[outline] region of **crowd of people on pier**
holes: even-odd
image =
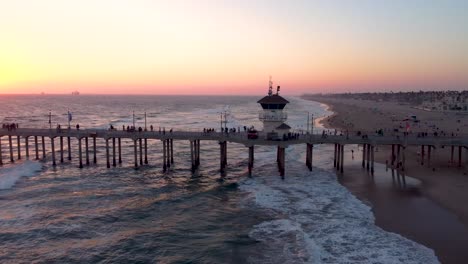
[[[3,129],[7,129],[9,131],[13,131],[17,129],[18,128],[18,124],[16,123],[6,123],[5,125],[5,122],[2,126]]]

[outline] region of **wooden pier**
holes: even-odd
[[[301,144],[305,146],[304,151],[306,157],[305,164],[310,171],[313,167],[313,153],[314,145],[321,144],[334,144],[334,155],[333,164],[338,172],[344,173],[344,154],[346,145],[362,145],[362,167],[373,174],[374,170],[374,157],[375,147],[381,145],[391,145],[391,165],[401,170],[405,170],[405,151],[408,146],[421,146],[421,165],[430,164],[431,155],[438,149],[446,146],[451,148],[451,163],[455,162],[455,149],[458,148],[458,166],[463,167],[463,150],[465,150],[465,166],[468,167],[468,138],[460,137],[443,137],[389,136],[382,136],[332,135],[304,134],[292,139],[278,141],[274,140],[266,140],[264,135],[260,134],[259,139],[248,139],[245,132],[224,133],[220,132],[209,132],[175,131],[170,132],[150,131],[134,132],[98,129],[86,129],[82,130],[68,129],[47,129],[21,128],[13,130],[0,129],[0,166],[4,164],[3,143],[4,136],[8,138],[8,157],[11,163],[23,158],[21,149],[24,145],[26,159],[30,159],[30,138],[34,138],[34,156],[37,161],[41,158],[46,161],[46,152],[51,151],[51,162],[53,166],[64,162],[65,148],[64,139],[66,139],[67,160],[72,160],[72,143],[78,145],[78,160],[79,168],[90,165],[90,155],[92,155],[92,163],[97,164],[97,154],[96,140],[105,141],[106,168],[116,167],[117,163],[122,165],[122,139],[131,139],[132,146],[123,146],[133,148],[134,169],[149,164],[148,157],[148,140],[162,141],[163,171],[169,170],[174,163],[174,141],[190,141],[191,172],[195,172],[200,167],[200,147],[201,141],[218,142],[220,147],[220,170],[222,174],[226,173],[228,162],[227,151],[228,143],[235,143],[243,145],[248,149],[248,175],[253,174],[255,146],[265,145],[277,147],[277,163],[280,176],[284,177],[286,173],[286,148],[291,145]],[[46,147],[45,138],[50,139],[50,148]],[[16,138],[16,159],[13,142]],[[56,147],[56,139],[58,139],[58,151]],[[427,146],[427,156],[425,152]]]

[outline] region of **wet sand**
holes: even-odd
[[[396,233],[422,244],[434,250],[441,263],[466,263],[468,259],[468,230],[453,213],[442,207],[426,196],[424,192],[424,185],[420,180],[399,174],[394,170],[388,169],[385,164],[376,163],[374,176],[369,175],[366,170],[361,167],[362,155],[357,151],[357,146],[348,147],[348,152],[345,148],[344,174],[339,176],[339,181],[361,200],[371,205],[378,226],[388,231]],[[351,157],[350,148],[355,149],[354,161]]]

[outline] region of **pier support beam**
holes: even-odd
[[[85,153],[86,165],[88,166],[90,165],[89,154],[89,146],[88,137],[85,137]]]
[[[195,171],[196,165],[195,167],[195,162],[194,145],[194,141],[190,140],[190,151],[191,157],[190,155],[191,159],[191,170],[193,174]]]
[[[97,152],[96,141],[96,137],[93,137],[93,163],[96,164],[97,162]]]
[[[252,176],[252,171],[254,163],[254,146],[250,146],[249,149],[249,155],[248,166],[248,170],[249,176]],[[280,163],[281,161],[281,155],[280,157]],[[280,149],[281,151],[281,148]]]
[[[395,153],[395,144],[392,144],[391,160],[391,165],[393,166],[395,162],[395,156],[396,158]]]
[[[0,135],[0,166],[3,166],[3,156],[2,151],[1,138],[2,138]]]
[[[451,158],[450,163],[453,164],[454,164],[454,146],[451,146]]]
[[[46,153],[45,142],[45,138],[46,137],[42,136],[42,147],[43,159],[47,158],[46,157]]]
[[[462,166],[462,146],[457,147],[459,148],[458,151],[459,149],[458,154],[458,167],[461,168]]]
[[[139,138],[139,149],[140,161],[140,165],[143,165],[143,151],[142,142],[142,138]]]
[[[338,170],[339,172],[340,166],[341,157],[340,159],[341,151],[340,144],[336,144],[337,150],[337,155],[336,170]]]
[[[78,142],[79,156],[79,167],[80,169],[83,168],[82,153],[82,138],[78,138]]]
[[[371,173],[373,176],[374,172],[374,159],[375,147],[373,144],[371,147]]]
[[[340,165],[340,172],[343,173],[344,171],[344,145],[340,145],[341,147],[340,153],[341,155],[340,160],[341,158]]]
[[[110,168],[110,160],[109,145],[109,139],[107,138],[105,138],[105,142],[106,154],[106,164],[107,168]]]
[[[362,159],[362,168],[365,168],[366,152],[366,144],[363,144],[363,148]]]
[[[35,150],[36,161],[37,160],[39,160],[39,152],[38,141],[38,137],[36,136],[34,136]]]
[[[17,136],[17,146],[18,154],[17,152],[18,160],[21,160],[21,145],[20,136]]]
[[[426,146],[428,147],[427,154],[427,166],[430,167],[431,157],[431,152],[432,146],[430,145]]]
[[[401,149],[401,145],[397,145],[397,150],[396,161],[397,163],[396,167],[397,169],[400,168],[400,162],[401,158],[400,155]]]
[[[63,138],[61,135],[59,139],[60,155],[60,162],[62,163],[64,162],[63,143]]]
[[[221,141],[220,143],[219,141],[220,147],[220,171],[223,175],[226,171],[227,161],[227,142],[225,141]]]
[[[174,162],[174,156],[173,152],[174,154],[173,147],[173,139],[170,139],[170,148],[171,164],[175,163]]]
[[[338,152],[337,148],[337,144],[335,142],[334,147],[334,166],[336,169],[337,165],[337,152]]]
[[[137,148],[138,140],[136,139],[132,140],[134,141],[134,166],[135,170],[138,169],[138,159]]]
[[[369,144],[367,144],[367,153],[366,157],[367,161],[366,167],[367,171],[370,171],[370,162],[371,156],[370,158],[371,152],[371,145]]]
[[[424,165],[425,153],[425,146],[423,145],[421,145],[421,165]]]
[[[147,142],[147,138],[145,138],[144,141],[144,164],[148,164],[148,160],[147,151],[148,147]]]
[[[122,162],[121,147],[121,138],[118,138],[118,161],[120,165]]]
[[[52,155],[52,164],[55,168],[56,165],[56,161],[55,152],[54,138],[52,136],[50,139],[51,143]]]
[[[306,166],[308,167],[309,171],[312,171],[313,148],[313,144],[307,143],[306,158]],[[335,158],[334,157],[336,163],[336,156]],[[335,144],[335,148],[336,150],[336,146]]]
[[[405,164],[406,158],[405,154],[406,150],[406,146],[402,146],[401,164],[401,170],[404,171],[405,169]]]
[[[279,172],[282,179],[284,179],[285,173],[285,148],[280,146],[278,149],[279,151]]]
[[[26,159],[29,159],[29,136],[26,136],[25,139],[25,149],[26,153],[25,156],[26,154]]]
[[[1,138],[2,138],[0,135],[0,166],[3,166],[3,156],[2,151]]]
[[[8,136],[9,144],[10,158],[10,162],[13,163],[14,163],[14,157],[13,150],[12,139],[11,135]]]
[[[170,139],[167,139],[166,142],[166,152],[167,150],[166,157],[166,167],[169,168],[171,167],[171,163],[170,162],[171,158],[170,145]]]
[[[113,164],[112,162],[113,167],[116,167],[117,163],[116,162],[116,142],[115,138],[112,138],[112,152]]]
[[[166,161],[166,155],[167,151],[166,148],[167,148],[166,144],[166,140],[164,140],[166,139],[162,140],[163,144],[163,172],[166,172],[167,168]],[[194,171],[194,170],[192,167],[192,171]],[[193,167],[193,165],[191,166]]]
[[[68,154],[68,160],[71,161],[71,138],[69,137],[67,137]]]

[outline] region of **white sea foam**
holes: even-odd
[[[1,168],[0,169],[0,189],[8,189],[12,187],[21,177],[31,177],[37,175],[42,169],[42,164],[38,162],[30,161],[25,161],[25,162],[14,164]]]
[[[356,198],[344,187],[338,183],[335,174],[315,168],[313,172],[304,173],[301,164],[296,163],[292,168],[297,167],[296,171],[290,169],[284,181],[277,176],[268,176],[256,177],[246,180],[240,185],[240,189],[249,193],[247,202],[253,202],[255,206],[270,210],[277,220],[264,222],[254,227],[250,233],[251,237],[269,244],[272,248],[281,249],[279,258],[272,258],[274,263],[284,261],[285,255],[291,261],[298,263],[432,263],[438,263],[438,259],[432,250],[394,233],[387,232],[375,225],[371,208]],[[259,174],[267,175],[268,167],[259,168]]]

